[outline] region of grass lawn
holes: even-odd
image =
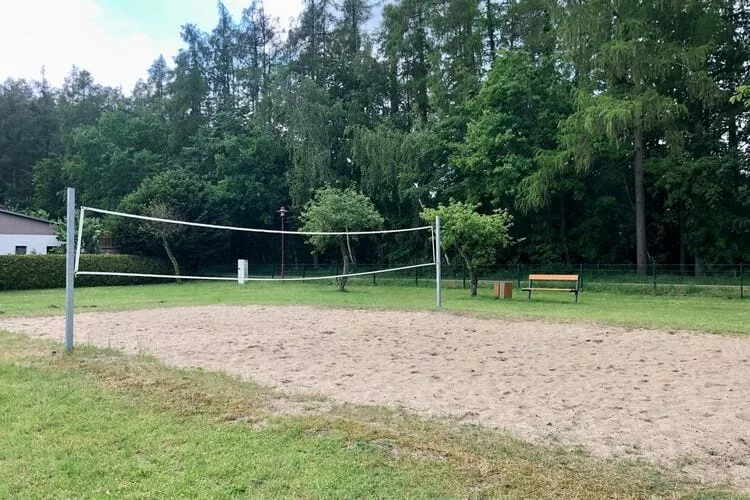
[[[628,498],[661,497],[717,498],[732,494],[693,483],[674,472],[659,470],[643,462],[607,461],[590,458],[581,450],[534,446],[488,428],[421,419],[395,409],[336,404],[321,399],[289,396],[218,374],[168,368],[153,360],[85,347],[63,354],[60,345],[34,341],[18,335],[0,333],[0,479],[0,498],[79,497],[123,496],[128,497],[407,497]],[[473,299],[466,290],[445,289],[443,302],[447,311],[514,318],[542,318],[557,321],[588,321],[665,329],[686,329],[745,335],[750,334],[750,301],[695,297],[685,298],[655,297],[584,292],[576,305],[566,293],[540,293],[530,302],[519,292],[512,301],[496,301],[486,287]],[[348,293],[340,293],[330,284],[249,284],[193,282],[129,287],[83,288],[76,290],[77,311],[116,310],[207,304],[300,304],[363,308],[434,309],[434,289],[351,284]],[[63,290],[18,291],[0,293],[0,315],[11,316],[63,314]]]
[[[114,352],[82,348],[71,354],[52,354],[58,346],[10,334],[0,334],[0,491],[1,498],[104,497],[178,497],[215,498],[248,497],[340,498],[345,497],[410,498],[460,497],[577,498],[710,497],[723,494],[641,463],[602,461],[588,457],[579,451],[533,446],[488,429],[418,419],[396,410],[329,404],[324,412],[304,411],[324,403],[321,399],[292,398],[218,374],[166,368],[150,358],[128,357]],[[296,416],[273,416],[279,406],[302,408]]]
[[[516,318],[542,318],[557,321],[592,322],[670,330],[685,329],[721,333],[750,335],[750,300],[744,300],[707,297],[679,297],[649,296],[583,291],[578,304],[574,304],[570,293],[537,292],[531,301],[526,300],[525,294],[516,290],[514,300],[499,301],[494,299],[489,288],[483,287],[478,297],[470,298],[467,289],[445,289],[443,295],[444,308],[450,311]],[[365,308],[428,309],[435,308],[435,291],[430,288],[395,286],[372,286],[360,283],[349,284],[347,293],[339,293],[332,284],[308,283],[254,283],[241,286],[233,283],[190,282],[179,285],[169,284],[122,287],[82,288],[76,290],[76,310],[116,310],[185,305],[221,304],[297,304]],[[64,313],[64,290],[23,291],[0,292],[0,314],[21,316]]]

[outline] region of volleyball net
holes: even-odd
[[[194,222],[114,211],[81,206],[79,212],[74,269],[75,276],[113,276],[143,278],[249,282],[336,280],[388,274],[399,275],[424,268],[436,268],[436,279],[440,280],[437,272],[439,251],[435,225],[398,229],[358,231],[297,231],[242,227]],[[157,245],[156,240],[163,238],[165,247],[168,239],[189,240],[208,240],[220,246],[228,241],[227,234],[245,235],[239,239],[244,242],[232,253],[236,254],[236,274],[227,272],[226,264],[222,272],[211,273],[212,266],[205,262],[200,266],[191,266],[192,271],[198,268],[209,269],[208,273],[155,273],[121,272],[81,268],[81,258],[87,215],[122,219],[130,222],[131,232],[139,233],[142,240]],[[311,236],[335,239],[349,261],[347,266],[336,266],[332,272],[294,272],[299,269],[298,257],[302,254],[310,255],[310,246],[303,243]],[[280,262],[267,267],[275,270],[269,273],[253,272],[253,256],[275,254],[280,250]],[[406,239],[410,243],[405,246],[411,250],[394,257],[392,253],[385,257],[389,248],[395,248]],[[340,262],[344,257],[338,253],[340,248],[335,248],[329,253]],[[285,243],[288,253],[285,274],[284,249]],[[314,266],[325,271],[331,271],[331,266]]]

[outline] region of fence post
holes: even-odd
[[[583,287],[583,263],[580,263],[579,282],[579,288],[582,289]]]
[[[373,286],[376,286],[376,274],[373,272],[372,275],[372,282]],[[374,271],[375,271],[375,263],[373,263],[372,266],[372,271]]]
[[[740,263],[740,297],[742,301],[744,298],[744,282],[743,267],[743,263]]]
[[[656,294],[657,283],[656,274],[656,263],[654,259],[652,262],[652,268],[653,288],[653,292],[655,296]]]
[[[517,279],[518,287],[520,290],[521,286],[521,267],[519,262],[517,265]]]
[[[466,287],[466,269],[464,265],[462,268],[463,275],[462,284],[462,288],[465,289]]]

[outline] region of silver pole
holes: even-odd
[[[435,246],[436,268],[436,286],[437,308],[441,308],[442,304],[441,295],[441,237],[440,218],[438,215],[435,220]]]
[[[67,351],[72,351],[74,344],[74,333],[73,329],[74,311],[74,278],[75,272],[74,268],[75,254],[75,188],[67,187],[67,217],[66,221],[67,225],[66,246],[66,307],[65,336],[65,346]]]

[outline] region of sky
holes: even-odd
[[[0,83],[8,78],[40,79],[42,66],[51,85],[60,86],[73,65],[90,71],[97,83],[120,88],[128,95],[139,78],[145,78],[146,70],[159,55],[163,54],[169,63],[182,45],[180,38],[180,28],[183,24],[192,23],[209,32],[217,22],[217,0],[0,0]],[[302,0],[264,0],[265,10],[270,16],[280,19],[282,27],[287,27],[292,18],[296,18],[301,11]],[[243,9],[249,5],[251,0],[224,0],[224,4],[237,21]]]

